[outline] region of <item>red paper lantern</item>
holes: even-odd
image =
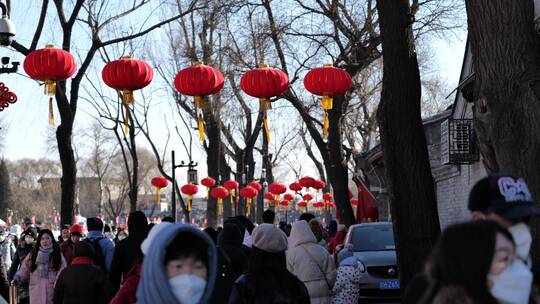
[[[308,188],[312,187],[315,181],[315,179],[309,176],[306,176],[299,179],[299,182],[301,186],[310,189]]]
[[[329,192],[323,194],[323,199],[326,201],[331,201],[333,199],[333,195]]]
[[[23,67],[26,73],[33,79],[45,82],[44,93],[49,96],[49,125],[55,125],[52,100],[56,92],[56,82],[68,79],[70,77],[75,73],[77,66],[75,59],[70,53],[64,50],[55,48],[52,44],[47,44],[45,48],[39,49],[28,54],[24,60]]]
[[[0,112],[1,112],[5,109],[11,104],[16,103],[18,99],[15,93],[11,92],[9,89],[4,83],[0,82]]]
[[[237,181],[233,180],[229,180],[225,182],[224,183],[224,187],[230,191],[232,190],[236,190],[239,186],[239,183]]]
[[[255,189],[260,192],[261,191],[263,187],[259,182],[254,181],[252,182],[251,182],[247,185]]]
[[[153,177],[151,181],[151,185],[157,188],[156,199],[156,203],[159,204],[160,202],[160,193],[161,189],[167,187],[169,183],[167,179],[163,177]]]
[[[301,191],[303,187],[302,186],[301,184],[297,182],[294,182],[289,185],[289,189],[295,192],[297,192]]]
[[[324,181],[320,180],[315,180],[313,183],[312,187],[315,189],[319,190],[323,189],[326,185],[326,183]]]
[[[313,207],[318,208],[322,208],[326,205],[325,204],[324,202],[315,202],[314,204],[313,202]]]
[[[276,96],[283,94],[287,89],[289,85],[289,80],[287,75],[279,69],[269,67],[268,65],[261,65],[259,68],[253,69],[247,72],[241,77],[240,86],[245,93],[251,96],[259,98],[260,104],[260,111],[265,113],[263,121],[265,132],[268,142],[270,142],[270,136],[267,116],[266,111],[271,108],[270,98]]]
[[[112,61],[106,64],[102,71],[102,78],[106,85],[114,89],[121,91],[122,100],[125,108],[125,119],[124,123],[125,131],[127,134],[129,119],[129,106],[133,101],[133,91],[141,89],[149,85],[153,78],[154,74],[150,65],[143,61],[134,59],[132,56],[123,56],[121,59]]]
[[[204,107],[204,96],[215,94],[223,88],[224,84],[224,78],[222,73],[218,69],[205,65],[201,62],[195,62],[192,66],[178,72],[174,81],[175,88],[182,94],[195,97],[195,110],[197,114],[199,137],[200,141],[204,141],[205,137],[204,122],[201,109]]]
[[[279,201],[280,199],[280,195],[286,192],[287,190],[287,186],[281,183],[276,182],[269,184],[269,192],[273,193],[275,195],[275,199]]]
[[[333,202],[328,202],[326,205],[330,213],[331,216],[333,213],[333,208],[335,207],[335,203]]]
[[[210,177],[206,177],[201,180],[201,184],[206,187],[209,188],[214,187],[216,183],[215,179],[214,179]]]
[[[290,204],[290,201],[286,200],[284,200],[280,202],[280,205],[284,207],[286,208],[284,209],[288,209],[288,208]]]
[[[308,193],[307,193],[303,195],[303,199],[308,202],[314,199],[314,196],[312,194]]]
[[[307,207],[308,203],[304,201],[300,201],[302,202],[298,202],[297,205],[299,207]]]
[[[192,203],[193,195],[194,195],[198,192],[198,188],[197,185],[189,183],[184,185],[181,188],[181,192],[186,195],[187,195],[188,201],[188,212],[191,212],[192,208]]]
[[[275,199],[275,198],[274,194],[270,192],[266,192],[264,195],[264,199],[266,200],[270,200],[271,201]]]
[[[292,201],[296,198],[295,197],[293,194],[287,193],[283,195],[284,200],[288,201]]]
[[[327,111],[333,108],[332,96],[344,94],[352,85],[352,80],[349,74],[345,70],[335,67],[330,64],[326,64],[322,67],[314,68],[307,73],[304,79],[304,85],[307,90],[313,94],[322,96],[322,108],[324,111],[323,132],[323,136],[327,137],[329,124]]]
[[[229,195],[229,191],[225,188],[220,186],[213,188],[210,193],[211,196],[215,198],[217,198],[218,206],[218,215],[221,214],[222,208],[222,203],[223,199]]]
[[[250,186],[247,186],[241,189],[239,194],[246,199],[247,210],[248,216],[250,215],[251,205],[252,199],[256,197],[258,195],[258,191],[254,188]]]

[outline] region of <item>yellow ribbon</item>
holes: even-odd
[[[323,128],[323,137],[326,138],[328,136],[329,124],[328,112],[325,109],[324,113]]]
[[[203,118],[201,113],[199,113],[198,116],[198,124],[199,140],[202,142],[204,142],[205,138],[205,130]]]

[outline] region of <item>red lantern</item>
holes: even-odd
[[[201,180],[201,184],[206,187],[209,188],[214,187],[216,183],[215,179],[214,179],[210,177],[206,177]]]
[[[312,187],[315,181],[315,179],[309,176],[306,176],[299,179],[299,182],[301,186],[307,188],[309,190],[310,187]]]
[[[330,215],[334,214],[333,213],[333,208],[335,207],[335,203],[333,202],[327,202],[326,207],[327,205],[328,210],[330,211]]]
[[[252,199],[256,197],[258,195],[258,191],[252,187],[248,186],[242,188],[239,193],[241,197],[245,198],[246,200],[247,209],[248,217],[250,214],[250,210]]]
[[[198,187],[194,184],[189,183],[184,185],[181,188],[181,192],[186,195],[187,195],[188,203],[188,212],[191,212],[192,208],[192,203],[193,195],[195,195],[198,191]]]
[[[323,67],[315,68],[309,71],[304,78],[304,85],[307,90],[313,94],[322,96],[322,108],[324,112],[323,131],[323,136],[326,137],[328,133],[329,122],[328,121],[328,110],[332,110],[333,106],[332,96],[344,94],[352,85],[352,80],[349,74],[345,70],[335,67],[330,64],[325,64]]]
[[[255,181],[251,182],[247,185],[255,189],[260,192],[261,191],[263,187],[262,186],[259,182],[258,182]]]
[[[151,181],[151,185],[157,188],[156,199],[156,203],[159,204],[160,202],[160,193],[161,189],[167,187],[169,182],[168,181],[166,178],[162,177],[153,177]]]
[[[70,77],[75,73],[77,66],[75,59],[70,53],[64,50],[55,48],[52,44],[47,44],[45,48],[39,49],[28,54],[24,60],[23,67],[26,73],[33,79],[45,82],[44,93],[49,96],[49,124],[55,126],[52,99],[56,92],[56,82],[68,79]]]
[[[0,112],[1,112],[5,109],[11,104],[16,103],[18,99],[15,93],[11,92],[9,89],[4,83],[0,82]]]
[[[296,198],[295,197],[293,194],[287,193],[283,195],[284,200],[288,201],[292,201]]]
[[[221,214],[222,210],[222,203],[223,199],[229,195],[229,191],[225,188],[220,186],[213,188],[210,193],[212,197],[217,198],[218,206],[218,216]]]
[[[200,141],[204,141],[205,137],[204,123],[201,109],[204,107],[204,96],[215,94],[223,88],[224,84],[224,78],[222,73],[218,69],[205,65],[201,62],[195,62],[192,66],[182,70],[176,75],[174,82],[175,87],[182,95],[194,96],[195,100],[195,110],[197,114],[199,137]]]
[[[302,202],[298,202],[297,205],[299,207],[307,207],[308,203],[304,201],[300,201]]]
[[[237,181],[233,180],[229,180],[225,182],[224,181],[224,186],[228,191],[229,189],[230,201],[231,206],[233,206],[233,193],[235,193],[236,189],[240,188],[239,187],[239,183]]]
[[[280,202],[281,207],[282,205],[287,211],[290,204],[290,201],[286,200],[284,200]]]
[[[324,181],[320,180],[315,180],[313,183],[312,187],[315,189],[319,190],[323,189],[326,185],[326,183]]]
[[[325,193],[323,195],[323,200],[327,201],[331,201],[333,199],[333,195],[329,192]]]
[[[261,65],[259,68],[253,69],[245,73],[241,78],[240,85],[242,90],[248,95],[259,98],[260,104],[260,111],[265,113],[263,121],[267,141],[270,142],[270,136],[267,115],[266,111],[271,108],[270,98],[276,96],[283,94],[287,89],[289,85],[289,80],[287,75],[279,69],[272,68],[267,65]]]
[[[276,182],[269,184],[269,192],[273,193],[275,195],[275,199],[279,201],[280,199],[280,195],[286,192],[287,190],[287,186],[281,183]]]
[[[149,85],[153,78],[154,73],[150,65],[143,61],[134,59],[132,56],[124,56],[118,60],[112,61],[106,64],[102,71],[102,78],[106,85],[114,89],[121,91],[122,100],[125,108],[125,119],[124,124],[125,132],[128,133],[129,121],[129,106],[133,101],[133,91],[141,89]]]
[[[308,202],[314,199],[314,196],[312,194],[308,193],[307,193],[303,195],[303,199]]]
[[[297,192],[301,191],[303,187],[302,186],[301,184],[297,182],[294,182],[289,185],[289,189],[295,192]]]
[[[266,200],[270,200],[271,201],[275,199],[275,198],[274,194],[270,192],[266,192],[264,195],[264,199]]]

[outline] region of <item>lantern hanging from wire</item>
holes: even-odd
[[[313,207],[318,208],[320,213],[321,215],[323,211],[324,206],[325,208],[325,203],[323,202],[315,202],[314,204],[313,202]]]
[[[280,201],[280,196],[287,191],[287,186],[281,183],[275,182],[274,182],[269,185],[269,192],[273,193],[275,196],[275,200]]]
[[[259,182],[253,181],[249,183],[248,186],[252,187],[258,191],[261,192],[263,187]]]
[[[320,180],[315,180],[312,185],[313,188],[317,190],[322,190],[326,185],[326,183],[324,181]]]
[[[270,135],[268,122],[267,111],[272,108],[270,98],[283,94],[288,89],[289,83],[288,76],[282,71],[278,69],[270,67],[264,64],[259,67],[260,68],[253,69],[247,72],[241,77],[240,86],[243,91],[250,96],[259,98],[259,111],[264,113],[263,124],[267,141],[270,142]]]
[[[203,109],[206,107],[204,97],[210,95],[217,93],[224,87],[224,78],[222,73],[218,69],[204,64],[203,62],[197,61],[192,66],[179,71],[175,78],[174,83],[175,87],[181,94],[194,97],[195,101],[195,111],[197,118],[199,137],[199,139],[202,143],[205,139],[205,132],[203,114]]]
[[[258,195],[258,191],[254,188],[250,186],[246,186],[239,191],[240,196],[246,199],[247,214],[248,216],[250,215],[251,207],[252,200]]]
[[[289,189],[297,193],[303,189],[301,188],[303,188],[301,184],[297,182],[294,182],[289,185]]]
[[[112,61],[106,64],[102,71],[102,78],[106,85],[121,92],[121,99],[125,110],[124,131],[127,135],[129,131],[129,106],[134,102],[133,91],[141,89],[149,85],[153,78],[154,74],[150,65],[143,61],[135,59],[131,56],[124,56],[117,60]]]
[[[156,187],[156,204],[159,204],[160,202],[161,197],[160,193],[162,188],[164,188],[168,186],[169,182],[166,178],[162,177],[154,177],[153,179],[152,177],[151,184],[152,186]]]
[[[286,200],[284,200],[280,202],[280,205],[284,207],[287,212],[290,205],[290,201]]]
[[[326,202],[326,206],[331,216],[333,213],[333,208],[335,207],[335,203],[333,202]]]
[[[49,112],[49,124],[54,127],[55,124],[52,100],[56,93],[56,85],[57,81],[62,81],[67,79],[75,73],[77,66],[75,59],[68,51],[56,48],[51,44],[47,44],[45,48],[40,49],[30,52],[26,57],[23,64],[23,67],[25,71],[32,79],[44,82],[44,93],[49,96],[49,104],[48,108]]]
[[[197,185],[189,183],[184,185],[181,188],[181,192],[187,196],[188,202],[188,207],[187,205],[188,212],[191,212],[192,210],[192,206],[193,196],[198,192],[198,188]]]
[[[201,184],[206,187],[207,191],[207,198],[209,195],[210,189],[216,184],[216,180],[210,177],[206,177],[206,178],[201,179]]]
[[[307,209],[308,203],[304,201],[301,201],[297,203],[297,207],[300,208],[305,208],[305,212],[307,212]]]
[[[218,207],[218,217],[222,212],[222,205],[223,199],[229,195],[229,191],[224,187],[220,186],[213,188],[210,193],[212,197],[216,198],[217,199]]]
[[[233,194],[237,195],[236,194],[236,192],[239,187],[239,183],[237,181],[233,180],[226,180],[223,185],[229,192],[230,198],[230,203],[232,208],[234,202],[233,198]]]
[[[327,192],[323,194],[323,200],[326,202],[328,202],[332,200],[333,199],[333,195],[329,192]]]
[[[349,74],[345,70],[332,66],[332,64],[324,64],[323,67],[312,68],[306,75],[304,79],[304,85],[307,90],[313,94],[322,96],[322,108],[324,112],[323,129],[323,137],[327,137],[329,128],[328,110],[333,109],[333,101],[332,97],[338,95],[342,95],[352,87],[352,80]]]
[[[309,203],[310,201],[314,199],[314,196],[312,194],[308,193],[307,193],[303,195],[303,200]]]
[[[299,179],[299,182],[302,187],[306,188],[307,191],[309,191],[309,188],[313,187],[315,180],[314,178],[309,176],[306,176]]]
[[[290,193],[287,193],[283,195],[283,199],[286,201],[292,201],[296,198],[295,197],[294,195]]]

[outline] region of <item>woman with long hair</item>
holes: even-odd
[[[66,266],[66,262],[60,251],[59,246],[55,240],[52,231],[48,229],[44,229],[39,232],[36,243],[30,254],[27,255],[14,277],[13,282],[15,285],[19,285],[29,280],[30,303],[35,304],[53,304],[54,286],[57,276]]]
[[[287,270],[286,261],[287,237],[283,231],[271,224],[261,224],[254,229],[252,237],[253,245],[248,267],[247,272],[236,281],[229,299],[229,303],[248,303],[252,304],[265,303],[284,303],[299,304],[310,303],[309,294],[304,284],[295,276]]]
[[[509,303],[528,303],[532,288],[533,275],[527,266],[516,257],[514,240],[509,232],[494,222],[482,220],[458,224],[448,227],[442,234],[432,253],[431,257],[426,267],[427,275],[431,282],[430,287],[420,303],[481,303],[486,304]]]

